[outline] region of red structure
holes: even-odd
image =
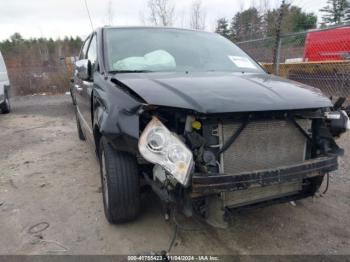
[[[303,58],[305,62],[321,61],[342,60],[350,60],[350,26],[343,27],[319,31],[312,31],[308,33],[305,41],[304,58]]]

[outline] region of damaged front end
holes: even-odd
[[[295,110],[263,112],[211,114],[203,114],[187,110],[153,106],[146,106],[140,112],[140,130],[143,130],[139,140],[139,163],[142,167],[145,180],[167,205],[180,205],[185,214],[198,216],[214,226],[226,226],[226,218],[239,209],[279,202],[289,201],[313,196],[321,185],[324,175],[338,168],[337,157],[343,153],[334,140],[334,136],[338,136],[349,128],[349,118],[341,111],[328,111],[324,109]]]

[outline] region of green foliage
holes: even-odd
[[[24,39],[19,33],[15,33],[8,39],[0,42],[0,49],[6,59],[7,58],[14,60],[20,64],[25,64],[32,63],[37,65],[41,65],[48,62],[54,64],[58,64],[61,57],[74,56],[78,55],[81,46],[83,41],[80,37],[72,38],[65,37],[64,40],[57,40],[42,38],[38,38]]]
[[[346,6],[344,12],[344,22],[350,22],[350,0],[346,2]]]
[[[256,8],[250,8],[242,12],[238,12],[232,19],[230,28],[232,39],[238,41],[242,41],[250,39],[262,37],[263,35],[262,30],[263,20],[263,16],[261,16]]]
[[[283,11],[283,18],[281,28],[282,34],[285,33],[298,32],[316,28],[317,24],[317,16],[313,13],[306,13],[302,11],[302,9],[296,6],[286,5]],[[280,11],[278,9],[274,9],[268,11],[265,16],[265,32],[267,36],[274,36],[276,29],[278,16],[280,15]]]
[[[293,25],[292,30],[292,32],[296,32],[303,31],[316,28],[317,24],[317,16],[312,13],[306,13],[302,12],[300,8],[296,7],[292,7],[290,12],[292,19],[291,24]]]
[[[227,21],[225,18],[220,18],[217,22],[216,32],[234,41],[242,41],[266,37],[275,36],[277,28],[276,29],[278,18],[280,15],[280,9],[276,9],[268,10],[264,13],[260,13],[256,8],[252,7],[244,11],[236,13],[232,19],[229,29]],[[291,5],[285,5],[283,12],[283,18],[281,28],[282,34],[309,30],[317,27],[317,16],[313,13],[309,13],[303,12],[301,8]]]
[[[66,37],[62,40],[56,40],[43,38],[35,39],[24,39],[19,33],[15,33],[8,39],[0,42],[0,49],[5,59],[12,88],[13,95],[22,95],[43,92],[48,92],[52,93],[65,92],[69,86],[69,80],[71,73],[63,60],[65,57],[76,56],[78,55],[82,42],[81,38]]]
[[[221,18],[217,20],[217,24],[215,32],[229,39],[231,36],[230,30],[229,27],[229,23],[227,19],[225,18]]]
[[[323,23],[326,25],[339,24],[343,22],[350,21],[350,2],[346,0],[328,0],[327,2],[327,6],[323,7],[320,11],[325,14],[322,17]]]
[[[17,43],[22,43],[24,40],[20,34],[19,33],[15,33],[11,36],[10,37],[11,42],[15,43],[19,44]]]

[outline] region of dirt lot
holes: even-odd
[[[137,221],[125,225],[110,226],[104,218],[98,164],[93,151],[87,144],[78,140],[70,96],[32,96],[13,99],[13,114],[0,116],[0,254],[138,254],[168,249],[173,233],[173,224],[165,221],[157,198],[151,194],[143,196],[143,213]],[[251,211],[240,214],[233,219],[233,226],[227,230],[216,230],[208,226],[197,232],[180,231],[172,252],[176,254],[350,254],[350,177],[348,173],[350,167],[350,132],[339,141],[348,153],[345,157],[340,160],[341,170],[331,175],[331,183],[329,191],[326,196],[298,201],[295,206],[284,204]],[[31,228],[42,221],[48,223]],[[49,226],[40,233],[32,233]]]

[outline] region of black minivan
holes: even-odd
[[[222,227],[227,226],[227,218],[242,208],[253,207],[305,198],[314,195],[329,172],[338,169],[337,156],[343,152],[337,145],[334,139],[349,128],[349,119],[346,113],[334,107],[330,100],[315,88],[291,81],[266,73],[262,67],[232,42],[214,33],[172,28],[138,27],[104,27],[96,30],[86,39],[76,65],[72,93],[76,111],[78,132],[80,138],[91,142],[96,149],[100,164],[104,208],[107,219],[112,223],[122,223],[136,218],[140,211],[140,192],[143,187],[151,188],[160,198],[166,210],[198,217],[215,226]]]

